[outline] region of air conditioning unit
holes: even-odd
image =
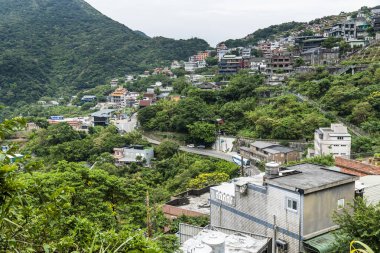
[[[277,239],[279,240],[276,240],[276,244],[277,248],[278,248],[283,251],[287,251],[288,249],[288,243],[285,241],[281,239]]]

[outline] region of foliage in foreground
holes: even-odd
[[[374,204],[367,204],[366,201],[361,198],[357,198],[354,203],[350,203],[347,208],[343,209],[343,211],[335,213],[334,220],[341,228],[335,233],[338,252],[345,253],[349,251],[350,242],[353,240],[362,242],[369,246],[374,252],[380,252],[380,225],[379,221],[380,217],[380,203]]]

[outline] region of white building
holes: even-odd
[[[326,155],[341,156],[348,158],[350,158],[351,152],[351,136],[348,132],[347,127],[342,124],[331,124],[331,128],[321,128],[317,129],[315,133],[314,144],[314,150],[309,150],[309,157],[315,156]]]
[[[251,58],[251,48],[245,48],[241,51],[242,53],[241,54],[244,59],[249,58]]]
[[[187,62],[183,63],[185,64],[185,71],[190,72],[194,72],[197,67],[197,63],[195,62]]]

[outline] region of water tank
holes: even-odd
[[[213,251],[211,252],[216,253],[225,253],[225,241],[226,235],[223,233],[216,231],[208,230],[210,231],[202,231],[200,235],[202,242],[208,245],[212,248]]]
[[[278,163],[274,162],[270,162],[265,164],[265,175],[267,178],[271,178],[275,177],[279,175],[279,171],[280,165]]]
[[[180,249],[182,252],[187,253],[212,253],[212,248],[209,246],[197,240],[193,239],[190,239],[186,241]]]
[[[224,253],[233,252],[258,252],[267,244],[267,240],[264,239],[260,240],[251,237],[246,235],[240,234],[234,234],[228,236],[225,241],[226,247],[226,252]]]

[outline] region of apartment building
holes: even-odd
[[[113,92],[109,95],[109,100],[110,102],[115,104],[118,107],[123,108],[127,106],[127,102],[126,98],[129,92],[128,91],[128,90],[122,87],[119,87]]]
[[[211,226],[241,231],[252,232],[273,238],[275,252],[297,253],[302,252],[333,252],[333,243],[335,239],[330,232],[338,228],[332,219],[332,214],[341,210],[349,203],[353,202],[355,195],[355,181],[358,177],[330,170],[322,166],[310,164],[302,164],[281,168],[277,163],[268,163],[266,167],[266,174],[253,177],[238,178],[226,183],[211,188],[210,197],[211,210],[210,215]],[[325,243],[315,243],[321,240]]]
[[[238,72],[241,69],[245,67],[244,64],[243,58],[241,56],[231,55],[224,55],[222,59],[220,60],[219,65],[219,73],[222,74],[234,74]]]
[[[334,157],[339,156],[350,158],[351,152],[351,136],[348,132],[347,127],[342,124],[331,124],[331,128],[320,128],[315,131],[314,140],[314,149],[309,149],[309,157],[325,155],[333,155]]]

